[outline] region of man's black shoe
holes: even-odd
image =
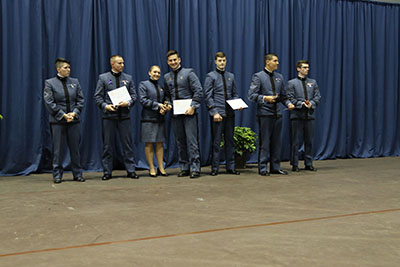
[[[286,175],[289,174],[285,171],[281,170],[274,170],[269,173],[274,174]]]
[[[316,167],[315,169],[312,165],[308,166],[305,166],[305,170],[312,171],[317,171]]]
[[[54,178],[54,183],[58,184],[62,182],[62,179],[60,178],[56,178],[55,180]]]
[[[292,166],[292,171],[295,172],[299,172],[300,171],[298,167],[299,166]]]
[[[76,177],[72,179],[74,180],[73,181],[81,182],[85,182],[86,180],[82,177]]]
[[[104,174],[102,178],[102,180],[105,180],[103,181],[108,180],[112,178],[111,174]]]
[[[199,172],[195,172],[195,171],[191,173],[190,176],[191,179],[199,178],[200,177],[200,173]]]
[[[264,176],[270,176],[270,173],[266,171],[264,172],[259,172],[259,175]]]
[[[178,177],[180,177],[189,176],[190,174],[189,170],[182,170],[179,174],[178,172]]]
[[[234,169],[232,170],[227,170],[227,174],[241,175],[240,174],[240,172],[239,172]]]
[[[209,175],[213,176],[217,176],[218,175],[218,171],[216,170],[212,170],[211,174]]]
[[[135,173],[137,172],[128,172],[127,175],[128,178],[137,179],[139,179],[139,176]]]

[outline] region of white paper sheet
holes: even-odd
[[[108,94],[114,106],[116,106],[122,101],[128,101],[128,103],[131,99],[131,97],[126,87],[127,86],[123,86],[108,92]]]
[[[193,99],[181,99],[179,100],[174,100],[173,103],[173,111],[174,115],[180,115],[185,113],[189,108],[191,104],[192,100]]]
[[[240,98],[236,99],[228,100],[226,102],[230,105],[233,110],[237,110],[241,108],[244,109],[244,108],[248,108],[248,105]]]

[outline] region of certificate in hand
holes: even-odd
[[[178,100],[174,100],[173,103],[173,111],[174,115],[180,115],[185,113],[188,108],[189,110],[190,104],[191,106],[192,99],[182,99]]]
[[[237,110],[241,108],[244,109],[244,108],[248,108],[248,105],[240,98],[236,99],[228,100],[226,102],[230,105],[233,110]]]
[[[125,85],[121,87],[108,92],[108,94],[114,106],[116,106],[122,101],[130,101],[131,99],[131,97]]]

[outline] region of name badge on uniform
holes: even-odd
[[[127,80],[122,80],[122,84],[123,82],[125,86],[126,84],[127,86],[128,82]]]
[[[307,83],[307,86],[312,87],[313,85],[313,83]]]

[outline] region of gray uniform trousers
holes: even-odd
[[[224,117],[221,122],[214,122],[211,116],[212,135],[213,139],[212,148],[212,170],[218,171],[219,167],[220,157],[220,149],[221,151],[220,145],[222,137],[222,134],[224,134],[224,143],[226,166],[226,170],[235,170],[234,157],[235,147],[233,138],[235,119],[234,115],[229,117]]]
[[[292,139],[291,137],[292,142],[291,151],[291,164],[294,166],[298,166],[299,156],[299,149],[302,144],[302,137],[304,137],[304,156],[305,166],[312,166],[313,153],[312,142],[313,137],[315,120],[311,120],[293,119],[291,122],[291,127],[292,127],[291,131]]]
[[[113,166],[113,149],[115,145],[115,136],[117,131],[118,131],[123,153],[123,161],[127,172],[135,172],[135,163],[133,151],[132,141],[130,128],[131,126],[130,119],[107,119],[103,118],[103,144],[104,148],[103,151],[102,162],[104,170],[104,174],[112,174]]]
[[[276,171],[280,170],[281,139],[282,123],[282,116],[258,116],[259,124],[259,156],[258,165],[259,173],[263,172],[267,172],[267,166],[270,162],[270,171]]]
[[[172,116],[172,124],[174,132],[176,138],[176,142],[178,150],[179,162],[179,166],[182,171],[188,171],[191,169],[192,172],[200,172],[200,155],[198,139],[198,129],[197,114],[191,116],[185,115]]]
[[[67,123],[63,124],[51,123],[50,125],[51,129],[51,133],[53,141],[53,159],[52,163],[53,167],[53,178],[55,179],[62,178],[63,172],[63,165],[62,167],[63,157],[61,156],[65,155],[65,148],[68,146],[70,152],[71,166],[74,179],[75,178],[82,177],[82,173],[80,159],[80,153],[79,149],[80,141],[80,122],[76,123]]]

